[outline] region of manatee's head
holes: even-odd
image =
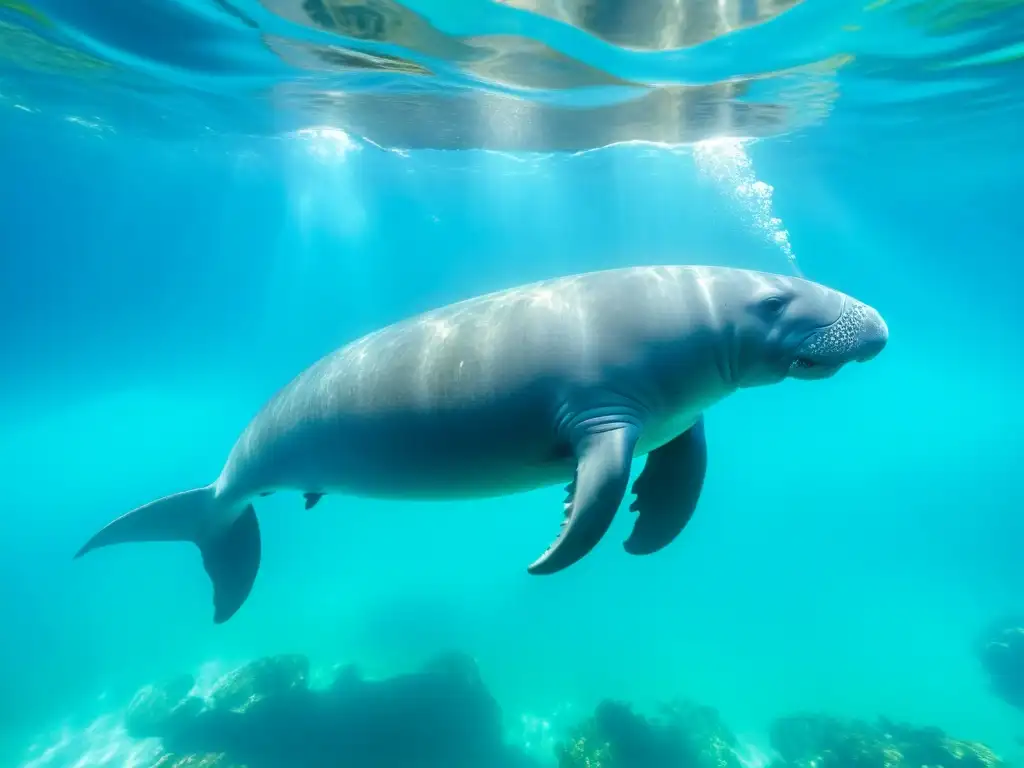
[[[880,314],[873,308],[847,295],[807,280],[750,272],[735,305],[744,317],[738,324],[741,351],[737,358],[743,362],[735,372],[737,386],[753,386],[776,382],[785,378],[806,379],[824,379],[832,376],[848,363],[870,361],[882,351],[888,341],[888,329]]]

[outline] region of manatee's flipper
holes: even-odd
[[[573,564],[590,552],[609,528],[627,489],[633,453],[640,431],[636,424],[624,423],[620,425],[604,424],[601,431],[583,433],[576,439],[574,448],[577,464],[575,478],[566,489],[570,496],[566,503],[565,516],[559,536],[544,554],[527,568],[532,575],[552,574]]]
[[[259,568],[261,553],[260,533],[253,507],[249,504],[228,528],[220,528],[215,525],[216,520],[223,519],[223,509],[219,509],[213,486],[207,486],[162,498],[122,515],[97,532],[74,556],[79,557],[94,549],[122,543],[152,541],[192,541],[200,550],[205,568],[213,584],[215,612],[214,621],[219,624],[230,618],[247,599]]]
[[[639,513],[632,532],[624,544],[626,551],[635,555],[651,554],[666,546],[676,538],[692,517],[700,496],[706,472],[707,454],[703,415],[690,429],[648,455],[646,465],[631,489],[637,496],[629,509]]]
[[[305,502],[304,508],[307,510],[311,509],[320,501],[324,494],[323,493],[309,492],[304,494]]]

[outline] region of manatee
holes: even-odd
[[[253,502],[275,491],[301,491],[308,510],[327,493],[410,500],[486,498],[567,483],[561,529],[552,544],[527,570],[533,574],[554,574],[578,561],[599,544],[626,496],[633,458],[648,456],[632,488],[631,510],[637,515],[624,549],[632,555],[651,555],[671,543],[693,517],[707,470],[704,411],[737,390],[794,379],[825,380],[848,363],[872,360],[886,345],[889,331],[879,312],[852,297],[804,279],[731,268],[694,266],[652,266],[599,271],[542,281],[458,302],[375,331],[325,356],[298,375],[267,402],[238,437],[218,477],[209,485],[161,498],[122,515],[97,532],[76,555],[123,542],[190,541],[197,545],[213,587],[214,621],[221,624],[235,614],[250,594],[261,560],[261,538]]]

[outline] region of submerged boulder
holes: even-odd
[[[309,662],[305,656],[298,654],[285,654],[255,660],[229,673],[220,679],[207,697],[208,708],[212,710],[224,710],[242,713],[254,704],[266,698],[305,690],[308,686]]]
[[[953,739],[937,728],[920,728],[892,722],[883,718],[874,723],[833,718],[822,715],[799,715],[777,719],[771,727],[771,744],[780,757],[772,768],[940,768],[997,768],[1003,764],[990,749],[980,743]]]
[[[740,768],[741,764],[734,750],[737,745],[737,738],[725,724],[717,710],[711,707],[687,701],[676,701],[663,708],[663,718],[674,725],[676,729],[686,734],[689,754],[698,768]]]
[[[777,719],[772,724],[770,734],[771,744],[780,759],[773,764],[773,768],[896,768],[901,765],[902,755],[890,736],[858,721],[847,722],[821,715],[795,715]]]
[[[330,734],[329,740],[338,751],[351,755],[352,765],[381,766],[401,765],[448,766],[508,765],[510,757],[505,747],[501,710],[483,682],[474,659],[463,654],[444,654],[427,663],[421,671],[378,680],[367,680],[353,667],[343,668],[322,700],[326,719],[344,726]]]
[[[559,768],[741,768],[734,751],[735,737],[723,723],[715,709],[684,701],[680,701],[664,706],[657,717],[648,717],[635,713],[628,704],[607,700],[598,704],[593,716],[576,727],[569,738],[556,747]]]
[[[224,675],[205,698],[191,694],[195,680],[189,675],[180,676],[161,684],[147,686],[139,691],[129,704],[125,719],[126,730],[132,738],[161,738],[167,740],[186,738],[216,713],[243,713],[257,703],[266,699],[306,690],[309,673],[309,661],[302,655],[281,655],[258,659]]]
[[[432,768],[526,768],[534,763],[504,743],[501,711],[484,684],[474,661],[463,654],[449,654],[436,658],[419,672],[377,680],[366,680],[355,667],[342,667],[332,685],[323,691],[308,688],[309,664],[303,656],[280,656],[254,661],[223,677],[198,710],[185,719],[147,721],[146,735],[160,737],[167,753],[159,768],[213,767],[220,768]],[[181,685],[166,694],[169,701],[179,690]]]
[[[978,645],[978,656],[990,679],[993,691],[1010,705],[1024,710],[1024,617],[1002,619],[986,629]]]
[[[940,729],[932,727],[928,728],[915,727],[890,721],[883,718],[879,720],[879,728],[892,738],[899,745],[904,758],[902,765],[914,768],[921,766],[943,766],[943,768],[994,768],[1003,764],[1001,760],[990,748],[979,742],[956,739],[948,736]]]
[[[663,707],[656,718],[639,715],[624,703],[605,701],[597,706],[593,716],[577,726],[556,750],[559,768],[742,768],[736,753],[737,741],[715,709],[683,701]],[[814,714],[802,714],[776,719],[771,726],[771,744],[778,757],[770,768],[1000,768],[1005,764],[982,743],[953,739],[938,728],[921,728],[880,719],[875,724]]]
[[[189,695],[194,685],[194,679],[188,675],[182,675],[162,684],[147,686],[139,691],[129,704],[125,719],[126,730],[132,738],[140,739],[164,736],[195,716],[204,708],[203,699]]]

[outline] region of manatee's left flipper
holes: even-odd
[[[590,552],[609,528],[626,492],[634,450],[640,433],[640,428],[634,423],[605,423],[590,431],[583,431],[574,438],[574,452],[577,463],[575,479],[566,489],[572,497],[567,500],[564,520],[558,537],[545,553],[527,569],[532,574],[552,574],[573,564]]]
[[[672,542],[680,533],[692,517],[700,496],[706,472],[707,454],[703,416],[690,429],[648,455],[646,465],[632,487],[637,497],[629,509],[639,513],[632,532],[623,545],[629,554],[642,555],[654,553]]]

